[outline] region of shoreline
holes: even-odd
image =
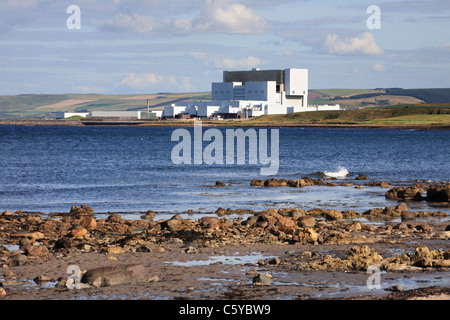
[[[300,123],[271,123],[257,124],[241,121],[235,121],[231,122],[225,121],[203,121],[202,125],[206,127],[269,127],[292,128],[318,128],[351,129],[379,129],[402,130],[409,130],[413,129],[418,130],[450,130],[450,125],[411,124],[398,125],[382,124],[377,125],[373,124],[322,124]],[[87,127],[88,125],[83,124],[82,121],[76,120],[0,120],[0,125],[9,126],[62,126]],[[188,127],[193,125],[193,121],[188,122],[184,121],[176,122],[178,121],[156,121],[158,122],[153,122],[133,124],[110,124],[92,125],[96,127],[112,127],[116,126],[145,127]]]

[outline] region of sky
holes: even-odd
[[[297,68],[309,69],[309,89],[342,88],[450,88],[450,0],[343,1],[311,0],[72,0],[0,0],[0,95],[80,93],[121,94],[145,94],[165,92],[210,92],[211,82],[221,82],[223,70],[274,69]]]

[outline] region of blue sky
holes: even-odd
[[[28,93],[71,93],[138,94],[144,93],[209,91],[211,82],[221,81],[223,70],[302,68],[309,69],[309,84],[311,89],[330,88],[369,88],[386,87],[425,88],[450,87],[450,2],[446,0],[348,1],[306,0],[163,0],[0,0],[0,95],[10,95]],[[380,7],[381,29],[369,29],[366,22],[370,15],[366,10],[371,4]],[[66,12],[70,4],[80,7],[80,29],[69,29],[66,22],[72,15]]]

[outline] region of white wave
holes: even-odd
[[[343,178],[348,176],[349,175],[349,171],[344,167],[343,166],[339,166],[337,169],[339,170],[334,172],[330,171],[324,171],[323,173],[325,177],[339,178]]]

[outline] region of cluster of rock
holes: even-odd
[[[387,191],[385,194],[386,199],[391,199],[405,201],[420,201],[424,200],[432,202],[450,202],[450,183],[443,185],[431,185],[429,186],[421,184],[416,184],[406,187],[395,187]],[[427,193],[424,195],[425,191]]]
[[[359,188],[363,188],[365,186],[375,186],[385,188],[390,188],[394,186],[389,183],[384,181],[373,181],[364,183],[364,185],[355,185],[355,183],[349,182],[345,182],[337,183],[330,181],[325,182],[323,179],[313,179],[309,177],[304,177],[300,179],[288,179],[272,178],[264,180],[265,179],[254,179],[250,182],[250,186],[259,187],[293,187],[297,188],[317,185],[322,186],[354,186]],[[363,175],[360,175],[355,178],[355,180],[363,180],[367,179],[367,176]],[[330,178],[326,180],[335,180],[335,178]]]
[[[14,213],[7,211],[0,213],[0,243],[19,245],[20,251],[11,252],[5,247],[0,245],[0,266],[18,266],[26,264],[35,259],[59,258],[76,251],[83,252],[95,252],[107,254],[119,254],[123,252],[164,252],[164,243],[193,244],[199,247],[233,244],[269,243],[292,244],[358,244],[388,241],[392,235],[428,238],[450,239],[450,225],[445,231],[436,233],[431,226],[423,223],[416,224],[403,222],[392,225],[376,226],[343,219],[364,216],[402,216],[405,220],[414,218],[420,214],[409,212],[406,204],[401,202],[398,206],[372,209],[362,213],[349,210],[343,211],[316,208],[307,211],[297,208],[268,209],[258,212],[239,210],[240,213],[247,213],[247,217],[232,218],[204,216],[198,219],[184,219],[179,215],[175,215],[171,218],[154,221],[155,212],[151,211],[144,214],[140,220],[127,220],[114,213],[103,219],[95,219],[93,209],[86,206],[72,207],[69,214],[59,214],[62,218],[44,217],[32,214]],[[144,279],[141,266],[123,266],[118,269],[103,269],[93,271],[84,276],[83,283],[93,286],[99,286],[115,284],[121,279],[120,284]],[[344,260],[330,257],[320,257],[323,261],[318,263],[324,266],[332,263],[342,265],[342,269],[356,268],[357,261],[349,258]],[[441,253],[445,262],[437,262],[439,254],[432,252],[419,262],[422,266],[446,266],[449,252]],[[364,259],[371,262],[382,261],[375,255],[368,254]],[[226,214],[237,211],[229,209],[219,208]],[[412,261],[412,266],[418,266],[419,261]],[[60,283],[65,284],[65,279],[61,279]]]
[[[406,252],[402,254],[384,258],[378,253],[372,251],[368,245],[352,246],[344,257],[341,258],[326,254],[313,253],[309,251],[302,252],[301,254],[291,254],[284,258],[280,263],[280,265],[290,266],[296,270],[309,271],[344,271],[348,272],[355,271],[366,271],[371,266],[376,266],[383,270],[394,272],[409,271],[420,271],[424,268],[450,268],[450,250],[445,251],[441,250],[431,250],[427,247],[417,247],[411,255]]]

